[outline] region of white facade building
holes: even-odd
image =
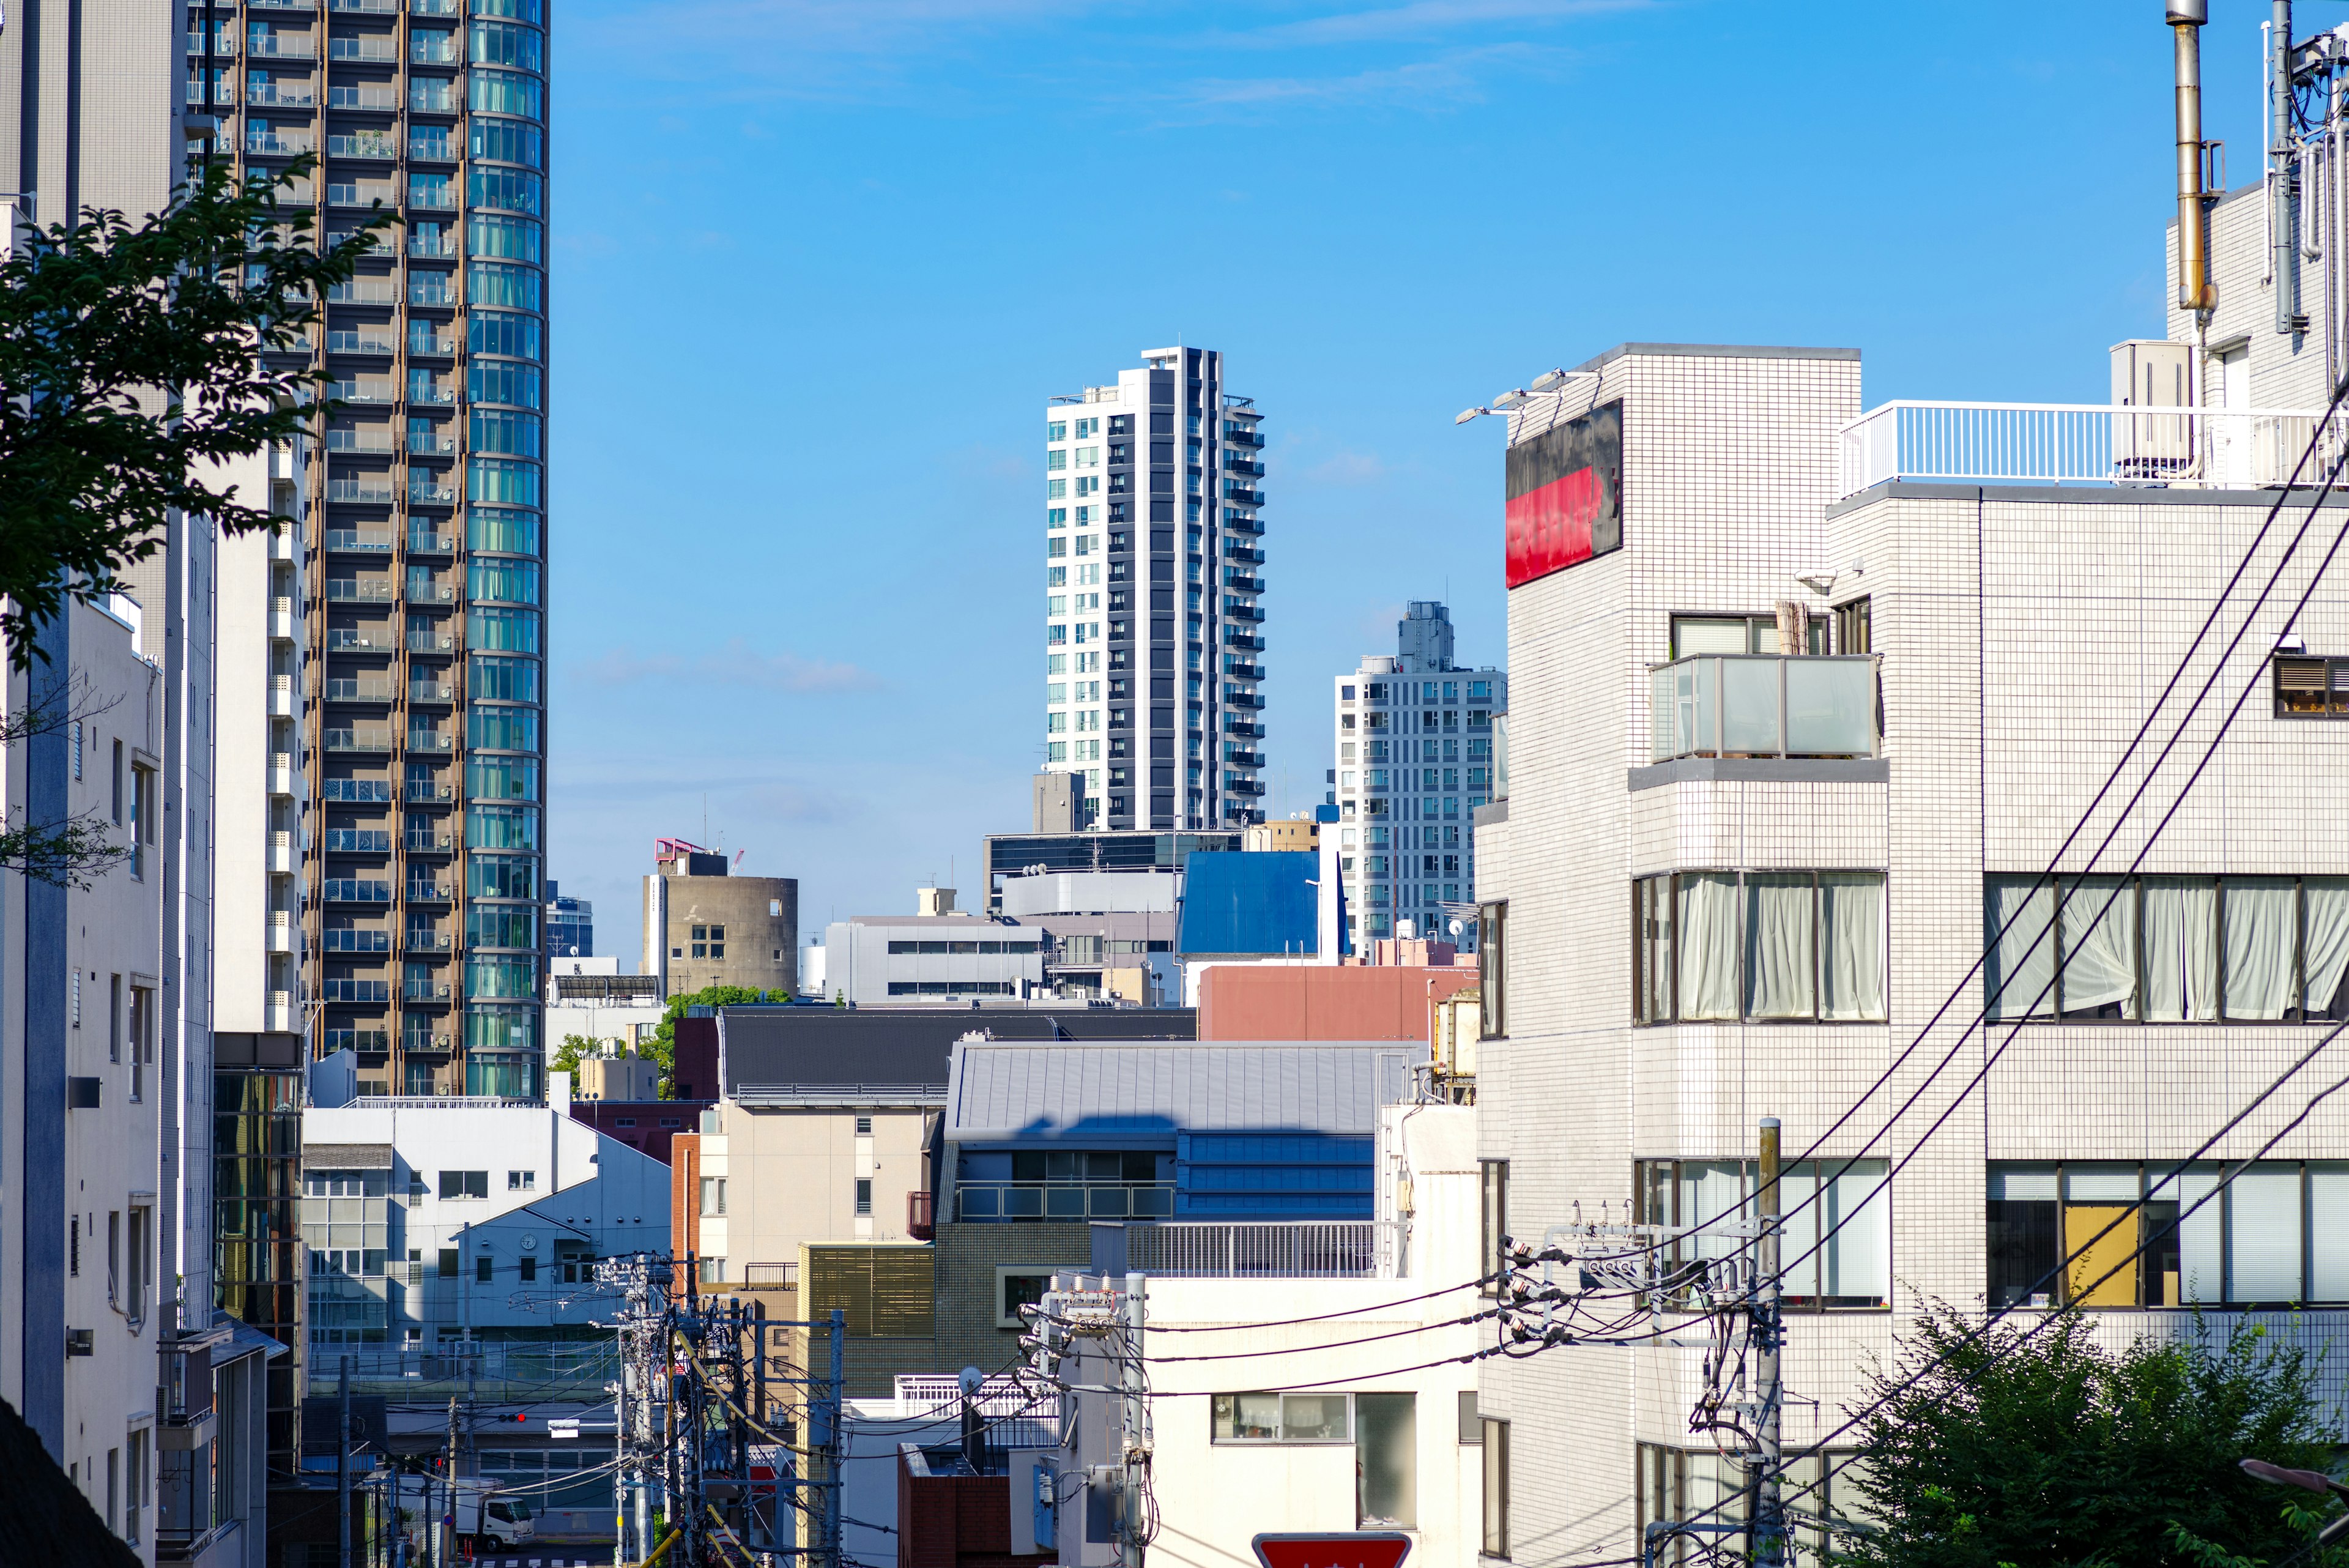
[[[1143,367],[1121,372],[1116,382],[1054,399],[1045,410],[1045,770],[1081,774],[1080,823],[1112,829],[1227,828],[1262,818],[1263,803],[1262,434],[1253,400],[1226,394],[1220,351],[1178,347],[1143,351]]]
[[[833,922],[824,929],[825,981],[829,993],[855,1005],[896,1003],[936,1005],[967,1000],[1017,1001],[1027,997],[1044,981],[1043,933],[1037,928],[973,915],[955,914],[930,916],[870,916]]]
[[[2310,1346],[2349,1327],[2349,1269],[2335,1262],[2349,1205],[2349,1110],[2329,1102],[2276,1138],[2330,1069],[2200,1158],[2261,1161],[2219,1197],[2215,1163],[2168,1175],[2349,1006],[2349,874],[2336,784],[2349,761],[2331,659],[2349,653],[2349,579],[2325,576],[2286,639],[2285,618],[2317,569],[2298,558],[2220,668],[2213,698],[2124,821],[2116,794],[2068,850],[2064,840],[2119,760],[2278,495],[2223,486],[2165,447],[2166,486],[2127,488],[2131,410],[2088,441],[2102,483],[2003,484],[2001,454],[1960,440],[1929,456],[1912,447],[1933,410],[1861,414],[1856,350],[1627,344],[1511,413],[1511,784],[1478,815],[1478,891],[1486,933],[1477,1112],[1493,1230],[1526,1237],[1628,1198],[1642,1220],[1685,1227],[1736,1208],[1763,1116],[1781,1117],[1790,1166],[1785,1445],[1802,1481],[1853,1445],[1842,1417],[1927,1303],[2033,1306],[2086,1284],[2060,1260],[2140,1199],[2148,1204],[2085,1303],[2110,1341],[2193,1331],[2189,1306]],[[1689,1424],[1703,1386],[1702,1349],[1584,1345],[1485,1365],[1481,1410],[1511,1462],[1491,1488],[1484,1552],[1526,1568],[1635,1556],[1650,1523],[1687,1518],[1735,1495],[1739,1469]],[[2064,871],[2096,874],[2044,943],[2053,895],[2029,887],[2060,856]],[[2198,688],[2250,607],[2235,597],[2184,684]],[[1846,1509],[1833,1480],[1798,1504],[1797,1546],[1817,1551],[1816,1509]],[[1892,1092],[1867,1096],[1888,1062],[1922,1038]],[[2246,575],[2264,582],[2288,530],[2261,544]],[[2013,916],[2013,928],[1977,973],[1986,935]],[[2332,497],[2315,524],[2328,536],[2343,514]],[[2017,405],[2001,430],[2049,417]],[[1825,1212],[1846,1225],[1816,1252]]]
[[[1397,628],[1397,654],[1370,657],[1334,681],[1333,742],[1340,873],[1347,900],[1348,934],[1352,950],[1398,934],[1397,921],[1410,921],[1416,937],[1474,948],[1474,812],[1496,794],[1495,717],[1507,710],[1507,676],[1494,667],[1463,670],[1454,662],[1454,631],[1445,605],[1413,600]]]

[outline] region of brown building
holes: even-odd
[[[664,1163],[672,1163],[672,1140],[678,1133],[690,1133],[699,1127],[701,1114],[714,1103],[718,1075],[718,1035],[715,1017],[678,1019],[675,1033],[673,1099],[586,1100],[574,1094],[571,1103],[572,1117]],[[672,1229],[678,1254],[686,1251],[686,1231]]]
[[[1472,967],[1319,966],[1231,964],[1210,967],[1200,978],[1197,1037],[1204,1041],[1299,1041],[1430,1040],[1434,1003],[1477,983],[1477,971]]]
[[[792,878],[730,876],[727,857],[679,840],[657,840],[655,872],[645,878],[643,974],[659,976],[661,997],[692,994],[712,985],[747,987],[791,998],[797,987],[797,885]]]

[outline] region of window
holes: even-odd
[[[534,1191],[535,1182],[535,1170],[509,1170],[508,1175],[508,1191]]]
[[[874,1212],[874,1181],[870,1179],[858,1179],[855,1183],[855,1214],[861,1217],[869,1217]]]
[[[530,1256],[524,1256],[519,1260],[518,1266],[520,1279],[525,1282],[534,1282],[537,1276],[537,1258]]]
[[[112,742],[111,783],[111,820],[117,826],[122,826],[124,804],[124,749],[122,741],[118,740]]]
[[[464,1199],[486,1199],[488,1192],[488,1174],[486,1170],[465,1171],[460,1170],[441,1170],[439,1174],[439,1197],[443,1200]]]
[[[1217,1443],[1345,1443],[1352,1440],[1350,1397],[1342,1393],[1314,1392],[1296,1393],[1260,1392],[1215,1395],[1212,1399],[1212,1440]]]
[[[874,1118],[869,1116],[857,1116],[854,1122],[854,1133],[858,1136],[870,1136],[874,1129]]]
[[[444,1279],[456,1279],[460,1270],[460,1250],[455,1248],[442,1248],[438,1250],[438,1276]]]
[[[999,1313],[997,1324],[999,1328],[1020,1329],[1026,1327],[1026,1321],[1021,1315],[1021,1307],[1040,1304],[1050,1285],[1050,1272],[999,1266],[996,1268]]]
[[[128,1219],[123,1296],[120,1303],[125,1315],[135,1322],[144,1319],[150,1269],[148,1254],[150,1243],[151,1210],[144,1206],[134,1206],[128,1210]]]
[[[476,1257],[476,1279],[478,1282],[490,1283],[493,1279],[493,1261],[491,1256],[484,1254]]]
[[[2273,659],[2274,713],[2278,719],[2349,718],[2349,659],[2278,658]]]
[[[1789,1311],[1888,1307],[1891,1269],[1888,1161],[1831,1159],[1787,1162],[1780,1176],[1785,1303]],[[1634,1222],[1678,1227],[1689,1232],[1672,1241],[1668,1253],[1674,1268],[1738,1257],[1751,1242],[1726,1229],[1753,1217],[1756,1170],[1753,1160],[1652,1159],[1635,1162]]]
[[[121,1062],[122,1032],[124,1020],[121,975],[117,974],[109,977],[109,1014],[108,1045],[108,1059],[110,1064]]]
[[[1989,1167],[1986,1213],[1989,1299],[1993,1306],[2050,1306],[2061,1303],[2102,1307],[2244,1306],[2349,1302],[2349,1161],[2196,1162],[2174,1177],[2177,1161],[2064,1163],[1993,1163]]]
[[[1481,1491],[1482,1555],[1506,1561],[1510,1552],[1509,1527],[1510,1487],[1510,1422],[1487,1418],[1483,1421],[1483,1441],[1481,1445]]]
[[[1777,654],[1781,652],[1775,615],[1735,617],[1674,616],[1671,621],[1671,657],[1675,659],[1696,654]],[[1827,651],[1828,618],[1823,616],[1810,616],[1806,620],[1806,655],[1825,655]]]
[[[71,778],[78,783],[84,778],[84,723],[80,719],[71,721],[70,733]]]
[[[1640,878],[1633,883],[1633,1020],[1640,1024],[1709,1021],[1881,1022],[1885,1014],[1885,876],[1879,872],[1808,871],[1706,871]]]
[[[1833,612],[1836,652],[1847,656],[1869,654],[1873,652],[1870,600],[1865,597],[1836,607]]]
[[[132,850],[129,870],[135,878],[145,879],[149,860],[148,846],[154,843],[153,801],[155,771],[134,763],[132,770]]]
[[[1358,1525],[1365,1529],[1411,1529],[1416,1527],[1416,1440],[1415,1396],[1410,1393],[1359,1393],[1353,1398],[1357,1439]]]
[[[1480,1264],[1483,1276],[1482,1294],[1497,1296],[1505,1272],[1503,1250],[1507,1232],[1507,1199],[1508,1160],[1481,1160],[1480,1164]]]
[[[1061,441],[1067,440],[1067,427],[1065,421],[1048,421],[1048,442]]]
[[[703,1216],[723,1216],[726,1212],[726,1178],[701,1177],[699,1180],[700,1211]]]
[[[1481,1037],[1487,1039],[1506,1037],[1507,1026],[1506,1005],[1506,901],[1481,904],[1478,914],[1477,955]],[[1373,842],[1384,842],[1381,836],[1374,836]]]
[[[2035,876],[1987,877],[1984,896],[1986,1013],[1991,1019],[2055,1019],[2176,1023],[2313,1022],[2349,1019],[2349,877],[2054,877],[2034,889]],[[2054,913],[2061,891],[2075,885],[2057,919]]]
[[[726,1281],[725,1260],[721,1257],[707,1257],[698,1260],[698,1282],[703,1284],[720,1284]]]

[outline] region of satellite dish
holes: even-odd
[[[1464,922],[1459,919],[1455,918],[1449,922],[1449,933],[1455,937],[1462,934],[1464,929]]]

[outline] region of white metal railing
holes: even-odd
[[[983,1379],[975,1402],[980,1415],[990,1417],[1006,1417],[1022,1415],[1048,1417],[1058,1415],[1058,1395],[1053,1389],[1016,1377],[998,1376]],[[901,1417],[926,1415],[948,1415],[959,1412],[963,1399],[959,1376],[935,1375],[898,1375],[894,1377],[894,1391]]]
[[[2199,488],[2260,488],[2284,485],[2326,415],[2321,410],[2137,408],[2130,406],[1902,401],[1885,403],[1842,426],[1839,436],[1839,495],[1847,496],[1889,480],[1913,480],[2027,484],[2173,485]],[[2317,443],[2316,460],[2302,469],[2301,483],[2310,483],[2349,438],[2349,416],[2336,415]]]
[[[1391,1223],[1368,1220],[1247,1221],[1130,1222],[1125,1228],[1126,1264],[1130,1270],[1165,1276],[1327,1278],[1379,1277],[1392,1258]]]

